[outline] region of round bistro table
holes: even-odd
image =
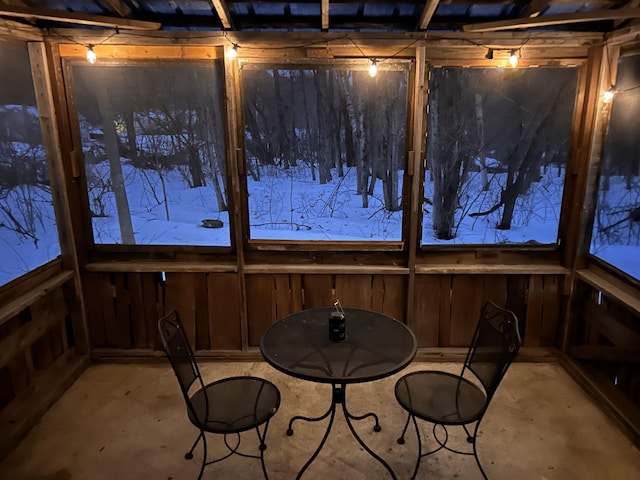
[[[397,478],[389,464],[366,445],[353,427],[352,420],[361,420],[371,417],[375,420],[374,431],[381,431],[378,416],[372,412],[357,416],[350,413],[346,404],[346,385],[374,381],[394,374],[406,367],[414,358],[417,346],[415,336],[406,325],[388,316],[370,311],[351,308],[344,308],[346,336],[344,341],[332,341],[329,337],[329,317],[334,308],[319,308],[294,313],[269,326],[261,337],[260,348],[265,360],[276,369],[288,375],[305,380],[332,385],[332,399],[328,410],[319,417],[294,416],[290,419],[287,435],[293,435],[293,424],[295,420],[318,421],[330,416],[327,429],[318,447],[297,475],[298,480],[316,458],[325,444],[333,424],[337,405],[341,405],[349,429],[360,445],[388,471],[393,479]]]

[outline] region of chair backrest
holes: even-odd
[[[185,334],[183,326],[175,309],[173,310],[159,320],[158,325],[160,335],[165,352],[172,366],[179,383],[182,392],[188,407],[193,410],[189,394],[189,392],[195,381],[199,382],[198,388],[205,388],[192,350]]]
[[[487,396],[487,406],[508,368],[516,356],[521,345],[522,341],[519,333],[518,320],[514,313],[497,305],[489,300],[483,306],[478,324],[464,365],[462,374],[464,375],[466,369],[470,370],[477,378],[481,382]]]

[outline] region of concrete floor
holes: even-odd
[[[195,439],[196,431],[186,418],[186,410],[175,378],[168,365],[117,365],[99,364],[90,367],[30,432],[20,445],[0,464],[0,478],[13,480],[148,479],[196,479],[202,452],[198,449],[193,460],[187,461],[183,456]],[[628,480],[640,478],[640,453],[557,364],[515,363],[511,368],[498,391],[481,427],[478,450],[485,470],[491,479],[543,480],[602,479]],[[321,439],[326,423],[298,423],[293,438],[285,435],[286,425],[291,414],[318,415],[324,412],[329,402],[330,387],[289,378],[263,363],[215,363],[200,365],[206,381],[241,374],[262,376],[273,381],[281,390],[283,404],[271,423],[267,438],[266,463],[271,480],[293,479]],[[399,479],[408,479],[414,466],[416,442],[412,435],[404,446],[396,444],[405,416],[394,400],[393,388],[397,376],[368,384],[349,386],[347,402],[354,414],[375,410],[380,416],[383,431],[374,434],[370,421],[359,422],[357,428],[367,443],[392,465]],[[325,448],[303,477],[307,479],[349,480],[390,478],[383,469],[361,449],[350,434],[340,412]],[[440,479],[451,478],[470,480],[481,478],[473,458],[440,453],[423,460],[418,478]],[[206,468],[204,478],[237,480],[262,478],[259,461],[235,456],[223,462]],[[457,365],[414,363],[402,373],[428,367],[457,371]],[[245,447],[255,448],[257,444],[253,432],[248,432]],[[425,437],[430,438],[431,429],[422,423]]]

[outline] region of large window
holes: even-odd
[[[94,240],[95,244],[183,245],[230,246],[225,155],[222,64],[217,61],[203,65],[161,66],[103,66],[80,64],[72,66],[74,91],[83,149]]]
[[[0,262],[0,285],[3,285],[59,256],[60,248],[47,172],[47,168],[33,86],[27,46],[2,43],[0,47],[0,100],[0,248],[3,253]]]
[[[640,280],[640,135],[638,128],[638,117],[640,113],[640,56],[622,57],[619,63],[618,73],[609,126],[602,162],[596,211],[593,228],[590,252],[619,269]]]
[[[554,244],[557,240],[559,220],[577,82],[577,68],[476,68],[455,68],[432,68],[430,78],[426,173],[424,183],[422,245],[489,244]]]
[[[274,67],[247,63],[242,68],[242,91],[244,114],[250,238],[263,240],[328,241],[402,241],[402,191],[406,152],[406,125],[408,68],[406,64],[385,65],[373,79],[363,66]]]

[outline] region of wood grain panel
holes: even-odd
[[[409,325],[417,339],[419,347],[425,347],[438,346],[439,342],[440,318],[440,298],[441,294],[440,290],[442,280],[441,276],[427,275],[417,275],[415,281],[415,292],[413,310],[414,317]]]
[[[303,309],[318,308],[331,306],[334,300],[333,291],[333,279],[331,275],[325,274],[308,274],[303,276],[303,291],[304,297]]]
[[[508,275],[484,275],[483,296],[485,301],[491,301],[502,307],[506,306],[508,289]]]
[[[274,314],[274,321],[284,318],[292,312],[291,305],[291,291],[289,275],[287,274],[273,274],[274,290],[274,305],[275,309]]]
[[[248,328],[248,342],[250,346],[258,346],[263,331],[272,323],[276,320],[274,301],[274,283],[271,275],[255,275],[253,274],[246,277]]]
[[[453,284],[452,295],[450,337],[449,344],[452,346],[468,346],[471,342],[480,313],[482,301],[482,285],[483,279],[476,276],[468,275],[458,275],[453,278]]]
[[[339,299],[343,307],[348,307],[366,309],[371,309],[372,301],[372,275],[336,275],[335,280],[335,294],[337,299]]]
[[[290,300],[291,312],[297,312],[303,310],[303,282],[301,274],[290,274],[290,292],[291,296]]]
[[[128,288],[128,278],[126,273],[117,273],[112,275],[115,288],[113,295],[113,299],[115,307],[115,316],[114,321],[109,322],[105,325],[109,344],[122,348],[130,348],[132,344],[131,339],[131,324],[130,326],[131,316],[129,306],[130,302]]]
[[[87,321],[89,331],[90,343],[92,347],[107,346],[105,324],[105,312],[103,308],[103,303],[107,293],[107,286],[104,281],[105,274],[84,274],[83,279],[84,291]]]
[[[209,313],[208,280],[208,274],[194,274],[193,279],[193,289],[194,295],[196,336],[195,349],[197,350],[210,349]]]
[[[184,326],[185,333],[192,347],[195,348],[196,342],[196,299],[194,293],[194,276],[203,274],[185,273],[171,273],[166,273],[165,298],[164,312],[167,313],[174,308],[176,309]]]
[[[529,278],[529,284],[527,300],[526,321],[527,329],[523,344],[525,347],[540,346],[543,309],[543,286],[543,277],[539,275],[531,275]]]
[[[526,321],[527,301],[528,275],[514,275],[509,277],[508,284],[508,291],[506,304],[506,308],[512,311],[518,319],[520,324],[520,331],[522,338],[526,338],[526,331],[527,328]]]
[[[130,315],[132,342],[133,348],[143,348],[148,346],[147,335],[147,329],[145,315],[145,298],[143,292],[142,282],[143,274],[137,273],[128,273],[128,282],[130,297]]]
[[[449,275],[441,275],[440,278],[439,314],[440,322],[438,333],[438,342],[439,346],[447,346],[451,345],[450,340],[451,314],[451,299],[453,276]]]
[[[558,346],[558,329],[560,313],[560,304],[561,300],[560,295],[562,278],[557,276],[547,276],[544,278],[543,307],[543,311],[540,342],[540,346],[547,347],[551,347]]]
[[[143,310],[147,343],[146,346],[155,349],[162,349],[162,344],[159,336],[158,325],[158,321],[160,317],[161,307],[163,301],[162,296],[162,284],[160,274],[154,273],[143,273],[141,276],[141,286],[143,301]]]
[[[383,304],[381,312],[406,324],[407,287],[408,280],[405,276],[395,275],[375,275],[374,281],[381,277],[383,285]]]
[[[241,300],[239,279],[236,273],[218,273],[209,274],[207,284],[208,288],[209,306],[208,310],[209,316],[209,331],[211,348],[230,349],[242,349],[240,322],[241,315],[240,310]]]

